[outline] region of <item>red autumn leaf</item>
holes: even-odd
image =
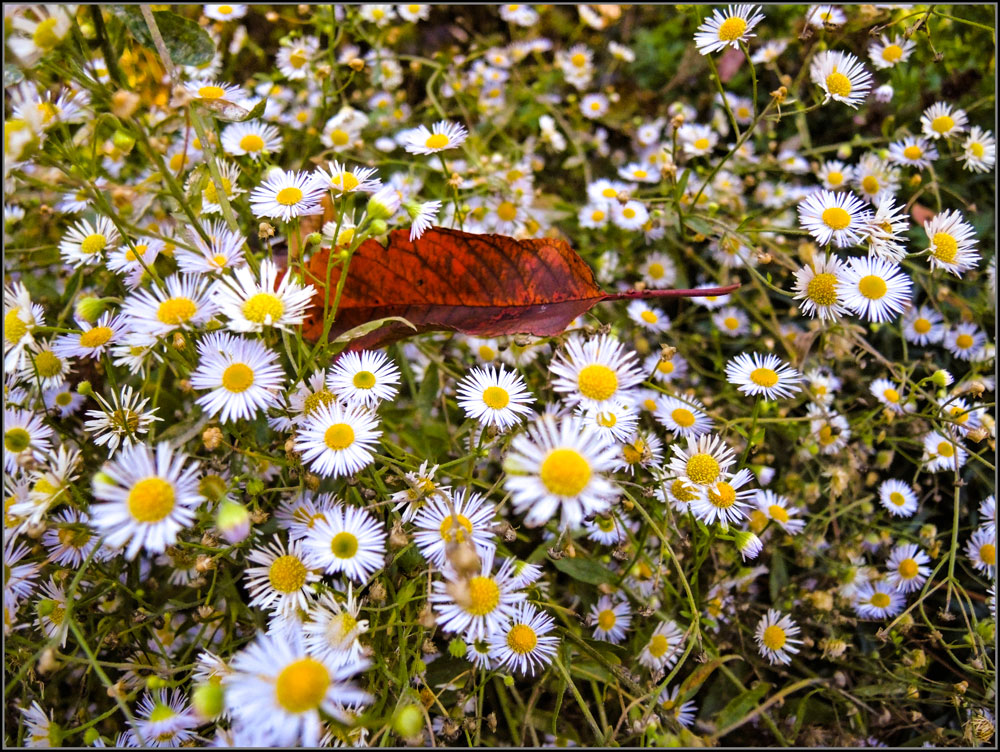
[[[352,350],[379,348],[417,332],[448,330],[479,336],[522,334],[550,336],[563,332],[569,323],[599,302],[619,299],[721,295],[739,286],[698,290],[652,290],[606,293],[598,287],[591,269],[565,241],[547,238],[520,240],[498,235],[471,234],[452,229],[432,228],[412,243],[407,230],[394,230],[386,247],[372,238],[361,244],[352,257],[330,337],[334,338],[357,326],[388,317],[402,317],[412,323],[416,330],[396,320],[349,343]],[[306,266],[306,281],[318,288],[302,330],[304,338],[316,342],[323,334],[324,299],[328,297],[332,306],[340,273],[339,267],[331,268],[329,288],[326,284],[329,251],[315,253]]]

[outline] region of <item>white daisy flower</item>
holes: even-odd
[[[758,353],[741,353],[726,363],[726,379],[736,386],[740,392],[748,396],[762,395],[767,400],[789,397],[801,389],[802,376],[799,372],[784,363],[774,354],[767,354],[762,356]]]
[[[65,418],[76,413],[87,399],[80,394],[66,382],[44,392],[43,397],[46,408],[57,413],[60,418]]]
[[[657,700],[659,710],[675,720],[679,724],[684,727],[691,727],[694,723],[698,710],[696,703],[692,701],[681,702],[679,695],[680,687],[676,686],[672,688],[664,688]]]
[[[309,607],[313,590],[312,585],[320,580],[320,566],[301,541],[290,540],[287,548],[275,536],[269,543],[250,550],[247,555],[247,561],[261,566],[246,567],[245,572],[246,587],[251,597],[249,604],[278,614],[289,614],[297,609],[304,611]]]
[[[872,620],[889,618],[898,615],[903,609],[905,605],[905,595],[894,588],[887,582],[877,581],[879,582],[866,582],[857,588],[854,601],[854,608],[859,618]]]
[[[638,366],[634,352],[625,352],[622,344],[608,334],[587,340],[573,336],[549,364],[550,371],[555,377],[551,386],[570,404],[581,404],[586,408],[597,407],[616,396],[627,395],[631,388],[642,382],[643,376]]]
[[[81,330],[81,334],[61,334],[52,344],[52,351],[58,357],[66,359],[77,357],[86,357],[99,359],[111,345],[116,344],[126,333],[130,326],[127,318],[105,311],[94,325],[78,318],[76,322]]]
[[[424,202],[419,204],[406,205],[407,212],[411,218],[411,225],[409,239],[412,242],[422,237],[425,232],[436,224],[442,202],[438,200]]]
[[[517,604],[525,600],[525,594],[516,590],[516,586],[512,579],[513,560],[506,559],[494,575],[493,571],[494,557],[492,550],[483,554],[480,573],[467,579],[460,578],[450,567],[443,570],[445,580],[434,581],[428,600],[432,605],[440,628],[447,633],[457,633],[473,639],[484,639],[500,632],[515,612]]]
[[[30,294],[22,282],[18,281],[3,290],[4,312],[3,334],[4,340],[4,371],[15,371],[21,367],[26,348],[34,348],[35,342],[33,331],[36,327],[45,325],[44,317],[45,312],[42,306],[31,301]]]
[[[899,35],[894,36],[891,40],[884,34],[879,39],[872,42],[868,49],[869,57],[876,68],[881,70],[893,67],[899,63],[905,62],[916,48],[916,44],[911,40]]]
[[[596,515],[591,521],[585,522],[584,528],[587,533],[587,538],[607,546],[614,546],[624,542],[628,537],[625,524],[617,518],[613,512],[609,512],[607,516],[603,515]]]
[[[923,439],[924,454],[922,460],[926,472],[956,471],[964,465],[968,457],[968,453],[957,438],[937,432],[931,431]]]
[[[177,248],[175,255],[179,270],[186,273],[201,274],[219,272],[229,269],[235,269],[246,265],[243,248],[247,242],[246,238],[238,232],[230,231],[224,221],[216,220],[205,228],[211,242],[207,245],[198,233],[191,233],[191,238],[196,250]],[[209,209],[203,204],[202,213],[209,213]]]
[[[976,360],[987,341],[986,333],[979,327],[973,323],[967,322],[960,322],[948,328],[943,338],[943,346],[957,358],[968,361]]]
[[[823,183],[823,187],[828,190],[834,191],[848,188],[854,179],[854,167],[839,161],[833,160],[824,162],[817,173],[818,179]]]
[[[944,337],[945,331],[944,319],[934,308],[925,305],[918,307],[910,307],[904,312],[903,321],[903,335],[908,342],[923,346],[940,343]]]
[[[616,226],[624,230],[633,231],[640,229],[648,222],[649,218],[648,212],[644,205],[640,202],[635,200],[630,200],[623,205],[617,202],[610,204],[611,221]]]
[[[763,64],[772,64],[787,48],[788,42],[781,39],[765,42],[764,45],[756,50],[751,57],[751,62],[756,65]]]
[[[750,516],[753,529],[759,532],[765,527],[768,521],[775,521],[787,535],[794,535],[801,533],[807,523],[803,520],[796,517],[802,510],[790,506],[790,501],[785,497],[779,495],[768,489],[759,489],[754,492],[754,502],[757,508]]]
[[[35,624],[48,640],[56,642],[64,649],[69,630],[69,623],[65,620],[66,610],[66,595],[63,589],[55,583],[54,579],[50,577],[49,581],[43,584],[39,592],[40,597],[36,605],[36,615]]]
[[[459,407],[463,409],[467,417],[477,420],[484,426],[494,426],[502,432],[521,422],[522,417],[534,413],[529,406],[534,400],[527,388],[523,377],[515,371],[510,371],[501,366],[495,369],[489,365],[485,369],[472,368],[456,387]]]
[[[266,154],[276,154],[282,150],[282,140],[280,132],[276,126],[257,120],[231,123],[223,129],[221,137],[221,145],[224,152],[231,156],[249,156],[255,160]]]
[[[405,146],[406,152],[423,155],[435,153],[460,146],[467,138],[469,134],[465,126],[444,120],[437,122],[431,129],[421,125],[409,133]]]
[[[864,226],[869,214],[861,200],[849,192],[834,192],[821,190],[807,196],[797,207],[800,226],[811,234],[820,245],[832,244],[842,248],[860,244],[864,237]]]
[[[304,643],[308,654],[337,666],[346,665],[357,662],[363,657],[365,650],[358,638],[367,631],[369,622],[358,618],[360,613],[360,605],[353,595],[353,586],[349,582],[347,595],[342,603],[331,590],[324,593],[309,608],[309,619],[303,627]]]
[[[232,673],[223,679],[226,705],[237,725],[247,731],[247,746],[286,747],[296,746],[317,747],[325,729],[321,712],[343,722],[350,720],[344,706],[369,704],[373,698],[349,680],[368,666],[367,661],[354,662],[338,666],[328,658],[307,651],[301,631],[294,629],[285,634],[259,635],[253,643],[236,654],[231,661]]]
[[[815,5],[810,7],[806,14],[806,18],[809,24],[818,29],[835,28],[843,25],[846,21],[846,15],[839,7],[832,5]]]
[[[938,401],[941,414],[951,420],[952,429],[968,436],[970,432],[974,431],[980,427],[985,408],[978,405],[969,405],[964,399],[956,398],[949,398]]]
[[[901,386],[885,378],[880,378],[872,381],[869,388],[870,393],[882,404],[887,406],[891,411],[897,414],[903,414],[914,410],[913,404],[907,404],[906,399]]]
[[[217,308],[211,298],[214,286],[214,281],[199,275],[175,274],[165,279],[166,290],[156,286],[151,290],[141,289],[126,298],[122,308],[122,314],[129,319],[132,327],[157,337],[161,337],[176,329],[188,330],[201,327],[214,316]]]
[[[586,229],[595,229],[607,226],[610,216],[609,204],[603,203],[589,203],[581,207],[578,211],[577,217],[580,227]]]
[[[924,138],[912,136],[907,136],[901,140],[890,144],[888,159],[895,163],[923,170],[939,157],[936,148]]]
[[[654,252],[646,256],[637,271],[649,287],[656,289],[665,289],[670,287],[676,282],[677,274],[676,264],[668,254],[661,252]]]
[[[794,299],[801,300],[800,308],[806,315],[815,318],[834,320],[847,311],[837,294],[837,285],[840,280],[843,263],[837,256],[831,255],[827,258],[814,258],[812,264],[798,269],[795,273]]]
[[[246,339],[215,331],[198,344],[199,364],[190,377],[192,388],[211,391],[195,400],[211,417],[221,413],[219,420],[224,423],[236,420],[252,420],[259,410],[281,406],[276,392],[283,387],[285,375],[278,361],[278,356],[259,341]]]
[[[920,589],[926,581],[931,572],[931,568],[927,566],[931,561],[930,557],[915,544],[910,543],[896,546],[893,550],[886,563],[888,583],[902,593],[913,592]]]
[[[869,253],[882,258],[898,263],[906,256],[905,243],[909,241],[906,235],[910,225],[908,214],[905,205],[897,205],[894,197],[885,192],[874,198],[876,211],[868,220],[866,230]]]
[[[741,42],[746,44],[750,38],[757,35],[749,33],[765,18],[759,11],[759,7],[754,5],[731,5],[723,12],[716,8],[710,18],[706,18],[698,28],[694,36],[694,42],[700,53],[704,55],[723,51],[727,46],[737,50]]]
[[[318,521],[325,519],[328,511],[335,505],[340,503],[332,494],[316,494],[310,491],[304,492],[282,502],[275,513],[275,519],[279,527],[288,531],[290,540],[297,540],[305,538]]]
[[[631,477],[637,468],[650,469],[659,466],[662,459],[662,442],[658,436],[648,431],[643,430],[638,432],[618,447],[619,453],[613,468],[614,472],[627,471]]]
[[[309,64],[319,51],[320,42],[315,36],[306,35],[289,40],[281,45],[275,57],[275,63],[281,74],[290,80],[303,80],[308,77],[310,70]]]
[[[244,17],[248,9],[248,5],[242,4],[227,5],[221,4],[207,4],[203,6],[203,14],[211,19],[221,21],[236,20]]]
[[[579,106],[580,111],[583,116],[589,119],[595,119],[600,117],[607,113],[610,105],[607,96],[601,93],[590,93],[585,95],[580,99]]]
[[[297,433],[294,449],[302,455],[302,461],[318,474],[327,477],[343,477],[353,475],[374,461],[373,449],[382,433],[375,415],[361,405],[345,406],[338,403],[320,405],[305,420]]]
[[[199,490],[198,477],[200,470],[196,463],[186,464],[187,456],[172,449],[167,442],[160,442],[154,452],[143,444],[124,448],[115,461],[106,463],[93,479],[93,494],[102,503],[91,506],[90,511],[93,526],[104,539],[104,544],[115,549],[126,545],[125,558],[132,561],[141,549],[151,553],[161,553],[176,542],[178,531],[193,525],[196,507],[206,500]]]
[[[739,490],[755,477],[749,469],[744,468],[728,478],[717,481],[708,486],[690,503],[689,508],[694,517],[709,526],[717,522],[723,530],[727,529],[730,523],[736,524],[747,517],[747,500],[755,494],[752,489]]]
[[[503,465],[506,472],[505,487],[511,494],[515,513],[527,512],[524,523],[531,528],[545,523],[561,509],[560,528],[578,529],[586,515],[605,511],[618,496],[617,487],[604,475],[614,466],[615,450],[606,445],[597,432],[586,428],[577,417],[563,417],[559,423],[551,415],[544,415],[524,433],[516,435]]]
[[[664,396],[659,400],[654,418],[671,432],[674,437],[695,438],[711,431],[714,424],[714,420],[705,413],[706,407],[699,401],[692,397],[687,397],[683,400],[674,397]]]
[[[987,529],[981,527],[973,532],[966,544],[965,551],[973,566],[977,571],[981,572],[989,578],[993,580],[996,569],[996,540],[995,529],[992,533]]]
[[[872,76],[854,55],[847,52],[824,50],[815,55],[810,66],[810,77],[813,83],[821,87],[825,95],[823,100],[824,104],[832,99],[845,104],[854,109],[865,100],[871,88]]]
[[[808,384],[807,388],[810,395],[816,402],[828,406],[832,401],[835,392],[839,391],[842,385],[842,381],[826,368],[814,368],[805,374],[805,378]]]
[[[943,269],[958,277],[962,277],[962,272],[975,268],[980,260],[980,256],[976,249],[976,232],[974,227],[964,220],[960,211],[946,210],[924,223],[924,230],[929,240],[930,266],[932,270]]]
[[[718,135],[710,126],[702,124],[692,123],[682,125],[677,132],[677,137],[681,144],[685,155],[690,157],[710,155],[718,140]]]
[[[223,100],[231,102],[238,102],[246,98],[247,92],[237,85],[205,79],[201,79],[185,84],[186,92],[192,97],[207,100]]]
[[[908,305],[911,295],[911,280],[897,265],[885,259],[869,257],[851,258],[837,287],[838,298],[842,299],[845,306],[859,316],[874,322],[890,322]]]
[[[962,144],[962,153],[959,158],[963,161],[964,169],[975,172],[986,172],[994,168],[996,157],[996,141],[992,132],[981,128],[977,126],[973,126],[968,137]]]
[[[404,21],[415,22],[428,19],[430,14],[431,6],[420,4],[410,4],[402,5],[396,6],[397,12]],[[518,6],[526,9],[529,6]]]
[[[881,505],[893,516],[910,517],[918,510],[918,497],[910,485],[904,481],[896,479],[889,479],[880,484],[878,493]]]
[[[630,302],[627,309],[627,313],[631,319],[642,327],[656,333],[664,333],[668,331],[671,323],[670,319],[661,309],[652,307],[642,300],[637,299]]]
[[[146,747],[179,747],[194,739],[196,735],[195,728],[201,724],[190,707],[182,690],[174,689],[169,692],[165,689],[161,689],[154,695],[146,691],[139,703],[136,714],[136,723],[126,734],[126,746],[139,746],[140,737]]]
[[[920,121],[923,134],[933,140],[957,136],[967,130],[968,120],[966,113],[960,109],[953,109],[951,105],[943,102],[935,102],[922,113]]]
[[[659,354],[654,352],[647,357],[643,365],[645,372],[651,374],[651,378],[662,383],[672,383],[684,377],[688,369],[688,364],[684,357],[677,352],[669,359],[663,359]],[[655,411],[656,404],[646,408]]]
[[[126,287],[133,290],[140,285],[148,276],[147,268],[151,268],[159,254],[165,247],[164,241],[154,237],[144,236],[138,238],[132,243],[124,243],[109,251],[106,266],[110,270],[124,275]]]
[[[442,494],[430,499],[425,506],[416,513],[412,520],[415,528],[413,540],[423,556],[437,568],[447,567],[447,554],[453,545],[470,541],[482,558],[487,551],[493,551],[496,546],[495,536],[490,528],[496,513],[496,507],[479,494],[461,490],[452,495]]]
[[[734,451],[718,436],[707,434],[695,438],[686,437],[686,448],[682,448],[679,442],[671,446],[672,456],[665,471],[669,477],[682,480],[687,487],[699,496],[703,495],[718,482],[726,479],[729,474],[729,469],[736,460]]]
[[[68,359],[61,358],[54,353],[49,342],[39,341],[28,355],[21,367],[18,377],[21,381],[30,382],[39,386],[44,390],[51,389],[61,386],[73,371],[71,363]]]
[[[318,184],[311,173],[275,169],[270,172],[268,177],[250,193],[251,209],[256,217],[264,217],[278,219],[288,222],[297,217],[322,214],[323,210],[320,202],[327,189]]]
[[[238,196],[247,192],[237,184],[241,171],[238,166],[228,161],[220,160],[219,167],[222,194],[231,202]],[[201,179],[201,214],[221,214],[222,210],[220,194],[215,182],[211,175],[204,175]],[[219,227],[238,236],[238,233],[232,233],[224,223],[220,223]],[[193,237],[198,241],[204,242],[198,233],[192,233]],[[208,232],[214,241],[216,233]],[[196,174],[191,174],[193,179]]]
[[[262,259],[260,266],[260,281],[256,280],[251,269],[247,266],[233,270],[235,277],[222,277],[215,288],[214,299],[219,308],[219,312],[229,318],[229,329],[239,332],[261,332],[266,327],[273,327],[287,331],[303,322],[307,309],[311,307],[315,289],[312,285],[303,285],[287,272],[277,283],[280,271],[275,263],[269,259]]]
[[[27,708],[18,708],[24,716],[24,722],[27,732],[24,742],[26,747],[43,748],[57,748],[63,745],[63,732],[55,721],[53,711],[47,714],[36,700]]]
[[[326,381],[327,387],[339,400],[349,405],[362,405],[373,409],[382,401],[391,401],[397,393],[400,380],[400,372],[396,365],[381,351],[365,351],[360,352],[352,351],[341,354],[332,368]]]
[[[623,640],[631,622],[631,609],[627,600],[614,601],[610,596],[603,595],[596,604],[591,606],[588,622],[594,626],[594,639],[610,642],[617,645]]]
[[[22,465],[35,461],[42,461],[46,453],[50,452],[53,429],[43,423],[41,417],[30,411],[18,409],[5,409],[3,422],[4,440],[4,466],[7,473],[15,475],[20,471]]]
[[[308,531],[303,541],[304,548],[310,553],[315,564],[326,574],[342,573],[345,577],[362,583],[384,565],[386,534],[383,525],[367,511],[353,506],[338,504],[326,510],[322,519],[317,520]]]
[[[636,186],[620,181],[613,181],[605,178],[601,178],[591,182],[587,186],[587,194],[589,202],[596,205],[608,205],[611,201],[616,201],[620,193],[631,194]]]
[[[548,634],[555,629],[554,619],[528,603],[522,603],[515,610],[508,624],[500,631],[491,635],[488,642],[491,650],[495,656],[497,669],[507,668],[532,676],[551,662],[558,648],[559,642],[558,637]]]
[[[335,160],[328,163],[328,172],[321,167],[317,167],[313,174],[317,184],[330,191],[336,196],[356,192],[375,193],[381,186],[381,181],[377,176],[377,172],[375,168],[360,167],[348,168],[347,164]]]
[[[71,507],[66,507],[53,517],[42,537],[42,542],[48,551],[52,561],[60,566],[72,569],[78,568],[91,554],[99,541],[90,524],[90,516]]]
[[[613,446],[618,443],[627,441],[634,436],[638,423],[639,415],[633,403],[626,400],[611,400],[599,407],[585,408],[579,405],[574,410],[575,415],[581,418],[583,424],[598,432],[606,443]]]
[[[642,650],[638,659],[641,664],[653,670],[667,669],[673,666],[681,656],[684,640],[684,633],[672,619],[659,624]]]
[[[80,220],[68,229],[60,241],[59,248],[61,257],[65,263],[75,268],[90,264],[96,264],[102,262],[104,251],[115,249],[120,241],[120,235],[111,220],[100,214],[92,225],[87,219]]]
[[[810,433],[815,435],[819,446],[820,452],[824,454],[835,454],[845,447],[851,435],[850,426],[846,418],[842,415],[825,407],[814,404],[807,409],[807,415],[810,419]]]
[[[991,494],[982,501],[978,507],[979,521],[981,527],[991,533],[995,535],[997,517],[996,502],[995,495]]]
[[[755,630],[755,639],[758,645],[761,656],[767,658],[770,664],[790,664],[791,656],[800,651],[797,645],[801,645],[803,641],[794,637],[800,633],[800,629],[789,615],[782,615],[780,611],[769,608],[767,614],[759,621]]]

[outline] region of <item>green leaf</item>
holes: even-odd
[[[196,22],[169,11],[161,10],[153,12],[153,17],[173,62],[176,65],[200,66],[210,62],[216,52],[215,44],[209,35]],[[138,6],[112,5],[111,9],[117,14],[138,42],[144,46],[155,50],[155,43],[144,18]]]
[[[772,685],[766,682],[761,682],[750,689],[745,691],[734,698],[722,709],[716,718],[715,723],[719,730],[727,728],[744,718],[749,712],[755,708],[771,689]]]
[[[24,75],[20,68],[10,63],[5,63],[3,69],[3,86],[6,88],[17,84],[24,79]]]
[[[592,560],[577,557],[565,558],[552,559],[554,566],[576,580],[595,585],[611,582],[612,573],[604,566]]]

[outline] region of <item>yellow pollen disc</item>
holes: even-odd
[[[28,326],[20,317],[21,310],[18,308],[14,308],[7,313],[4,318],[4,336],[7,342],[13,344],[19,342],[28,332]]]
[[[284,555],[275,559],[269,569],[269,580],[272,587],[282,593],[291,593],[301,589],[306,582],[307,569],[298,557],[291,555]]]
[[[141,523],[155,523],[165,518],[173,510],[175,503],[175,493],[172,484],[156,476],[151,476],[136,483],[129,493],[127,500],[129,511],[134,520]]]
[[[284,206],[291,206],[296,204],[303,199],[303,192],[298,187],[290,186],[279,191],[275,198],[276,202]]]
[[[337,146],[343,146],[348,144],[350,137],[348,133],[341,129],[334,129],[330,135],[331,141]]]
[[[593,101],[590,106],[591,109],[596,112],[600,110],[602,105],[600,101]]]
[[[342,647],[346,647],[352,636],[352,634],[358,623],[356,618],[348,612],[341,612],[332,618],[328,624],[326,634],[327,638],[337,645]]]
[[[290,64],[297,69],[300,68],[308,62],[308,58],[303,49],[297,49],[289,55],[289,61]]]
[[[506,641],[509,648],[514,652],[518,654],[525,654],[530,652],[537,646],[537,637],[534,630],[529,626],[525,624],[516,624],[510,630],[507,635]]]
[[[903,150],[903,155],[906,159],[913,160],[919,160],[923,155],[923,151],[918,145],[910,145]]]
[[[573,54],[570,60],[573,65],[577,67],[581,67],[585,66],[587,62],[587,58],[585,54],[580,52]]]
[[[623,216],[627,219],[631,219],[635,217],[636,213],[634,209],[630,207],[626,207],[622,212]]]
[[[658,361],[657,370],[661,373],[668,375],[672,373],[675,369],[673,362],[669,360],[662,360]]]
[[[596,222],[602,221],[605,217],[605,212],[599,209],[593,211],[592,216],[592,220]]]
[[[228,5],[222,5],[217,8],[217,10],[220,14],[227,15],[231,14],[233,11],[232,7]]]
[[[343,559],[349,559],[354,557],[357,552],[359,545],[357,537],[349,532],[343,531],[336,534],[333,538],[330,545],[331,553],[338,558]]]
[[[870,604],[875,607],[881,609],[885,608],[891,604],[891,600],[888,594],[877,592],[872,595],[870,599]]]
[[[634,177],[638,179],[643,179],[647,177],[649,173],[645,170],[640,168],[633,172]]]
[[[197,306],[192,300],[182,297],[170,298],[160,304],[157,313],[158,319],[163,323],[170,325],[175,325],[184,323],[191,319],[197,311]]]
[[[765,647],[773,651],[780,650],[785,644],[787,640],[785,631],[779,625],[772,625],[763,630],[762,642]]]
[[[609,187],[602,190],[602,196],[605,198],[611,199],[617,197],[617,191],[613,188]]]
[[[30,445],[31,439],[30,435],[26,429],[20,427],[16,427],[5,432],[4,437],[4,445],[7,450],[13,453],[19,453],[25,451]]]
[[[309,120],[310,114],[307,110],[303,110],[295,113],[295,119],[300,123],[305,124]]]
[[[831,185],[838,185],[842,184],[844,178],[842,173],[838,171],[834,171],[827,174],[827,182]]]
[[[612,517],[596,516],[595,522],[599,529],[604,532],[609,533],[615,529],[615,523]]]
[[[443,133],[436,133],[428,137],[425,143],[425,147],[429,149],[444,149],[449,145],[450,141],[449,136]]]
[[[963,333],[959,335],[956,339],[956,345],[961,349],[967,349],[971,348],[974,343],[974,339],[971,335]]]
[[[646,449],[646,443],[640,438],[634,442],[629,444],[625,444],[623,448],[623,458],[630,466],[641,462]]]
[[[221,97],[225,94],[225,90],[221,87],[213,85],[200,87],[198,90],[198,97],[205,99],[217,99]]]
[[[612,629],[616,623],[617,618],[613,610],[607,609],[600,612],[598,615],[597,623],[599,628],[604,631],[608,631]]]
[[[886,400],[893,403],[898,403],[900,396],[897,390],[889,388],[883,391],[883,395]]]
[[[486,345],[481,345],[478,350],[479,356],[482,360],[488,361],[493,360],[496,356],[496,352],[490,347]]]
[[[821,273],[815,275],[808,283],[806,291],[807,297],[817,305],[822,306],[829,306],[833,305],[837,302],[837,298],[835,286],[837,279],[835,275],[831,273]]]
[[[850,95],[852,88],[851,80],[845,75],[836,71],[827,76],[826,81],[826,86],[829,93],[835,96],[846,97]]]
[[[272,324],[276,322],[282,317],[284,310],[284,305],[280,298],[272,293],[261,292],[254,295],[243,304],[243,314],[250,321],[261,324],[269,322]]]
[[[51,483],[46,478],[42,477],[34,485],[31,491],[37,494],[43,494],[48,496],[52,496],[59,489]]]
[[[172,171],[178,171],[186,166],[187,160],[186,156],[182,153],[177,153],[171,157],[169,164]]]
[[[943,134],[947,133],[953,129],[955,125],[955,121],[948,115],[942,115],[937,117],[932,121],[931,126],[932,130],[939,134]]]
[[[892,492],[889,497],[890,502],[898,506],[903,506],[906,502],[904,495],[897,491],[898,492]]]
[[[773,387],[779,380],[778,375],[775,371],[769,368],[755,368],[750,375],[750,380],[755,384],[767,388]]]
[[[90,348],[95,348],[103,345],[111,339],[113,332],[111,328],[104,326],[99,326],[91,329],[81,334],[79,342],[80,346]]]
[[[708,500],[715,506],[719,508],[729,508],[736,502],[736,493],[734,488],[729,484],[722,481],[708,491]]]
[[[994,565],[996,561],[996,549],[994,544],[986,543],[981,546],[979,550],[979,554],[982,561],[990,565]]]
[[[845,209],[838,207],[829,207],[823,211],[821,217],[823,222],[831,229],[837,231],[847,228],[851,223],[851,216]]]
[[[919,334],[926,334],[931,330],[932,326],[930,320],[923,318],[919,318],[914,321],[913,326],[914,330]]]
[[[206,201],[210,203],[218,203],[218,193],[215,185],[213,181],[209,181],[203,191],[203,196]],[[221,180],[224,192],[228,196],[231,190],[231,181],[224,177]]]
[[[650,264],[647,270],[648,275],[654,279],[659,279],[665,276],[665,270],[662,264],[653,262],[655,263]]]
[[[890,63],[895,63],[902,57],[903,51],[901,47],[895,44],[890,44],[883,49],[882,54],[883,60]]]
[[[139,256],[144,256],[149,247],[145,244],[136,244],[134,248],[127,251],[125,255],[126,260],[132,262],[136,261]]]
[[[321,405],[326,405],[332,403],[335,399],[332,393],[325,389],[322,389],[306,397],[303,404],[303,411],[304,415],[308,415]]]
[[[671,417],[678,426],[685,428],[689,427],[695,424],[696,420],[694,414],[689,410],[685,408],[676,408],[671,413]]]
[[[247,390],[254,384],[255,378],[254,372],[248,365],[241,363],[234,363],[226,368],[222,376],[222,386],[228,391],[232,393],[241,393]]]
[[[355,190],[360,183],[355,175],[352,172],[346,171],[332,177],[331,182],[332,186],[339,189],[344,192],[349,192]]]
[[[698,138],[693,144],[694,147],[699,150],[705,150],[709,148],[709,140],[706,138]]]
[[[953,407],[950,411],[951,416],[958,424],[964,424],[968,419],[970,414],[959,407]]]
[[[599,426],[607,428],[611,428],[615,426],[617,422],[617,418],[615,414],[609,411],[605,412],[599,412],[596,416],[596,421]]]
[[[833,427],[829,425],[823,425],[819,431],[819,440],[820,444],[827,446],[835,442],[837,438],[836,434],[834,434]]]
[[[867,275],[858,282],[858,289],[861,294],[867,298],[873,300],[881,299],[885,295],[887,290],[887,286],[884,280],[877,276],[873,275]]]
[[[32,36],[32,40],[37,47],[44,51],[52,49],[59,43],[60,39],[55,32],[55,28],[57,24],[57,19],[53,17],[49,17],[40,22],[36,28]]]
[[[939,232],[934,235],[932,241],[934,245],[932,255],[938,260],[946,264],[954,262],[958,253],[958,245],[954,237],[947,233]]]
[[[877,193],[880,187],[878,179],[874,176],[869,175],[863,178],[862,183],[862,187],[865,192],[871,194]]]
[[[944,457],[950,457],[954,456],[954,449],[952,445],[948,442],[940,442],[937,447],[937,453]]]
[[[647,323],[654,324],[658,322],[658,316],[653,312],[648,310],[644,310],[640,315],[643,321]]]
[[[354,443],[355,435],[353,428],[349,425],[345,423],[338,423],[329,427],[324,434],[324,441],[328,448],[334,451],[341,451],[349,447]]]
[[[61,407],[65,407],[69,405],[72,401],[72,395],[68,392],[61,392],[55,396],[55,404]]]
[[[60,544],[65,547],[77,549],[81,548],[87,544],[91,538],[91,534],[84,530],[76,530],[65,528],[59,530],[57,534]]]
[[[737,16],[733,16],[725,21],[719,26],[718,33],[719,41],[730,42],[738,40],[744,33],[748,23],[742,18]]]
[[[592,364],[583,368],[578,375],[578,384],[581,394],[586,398],[598,401],[603,401],[608,399],[617,392],[618,384],[617,376],[613,370],[603,364]]]
[[[500,204],[497,208],[497,214],[500,219],[507,222],[512,221],[517,217],[517,208],[513,203],[505,201]]]
[[[768,513],[771,518],[781,523],[787,523],[789,519],[788,511],[779,505],[770,505],[768,509]]]
[[[455,516],[449,514],[444,517],[441,523],[439,532],[442,539],[446,542],[463,542],[467,536],[471,538],[473,530],[471,521],[463,515],[459,514]]]
[[[579,495],[588,485],[592,472],[590,465],[586,458],[576,450],[565,448],[558,448],[549,452],[542,464],[540,470],[540,478],[543,484],[549,492],[557,496],[572,497]]]
[[[318,709],[325,696],[331,681],[329,672],[322,663],[312,658],[303,658],[285,667],[278,676],[275,687],[276,699],[284,709],[292,713],[301,713]]]
[[[92,255],[103,251],[107,244],[107,239],[103,234],[96,233],[88,235],[81,243],[80,246],[82,252],[88,255]]]
[[[688,488],[688,487],[682,479],[676,479],[671,483],[670,491],[674,498],[683,503],[688,503],[697,497],[696,493]]]
[[[376,383],[376,376],[370,371],[363,370],[356,373],[353,378],[352,383],[355,388],[368,390],[374,387]]]
[[[264,141],[261,136],[255,133],[248,133],[242,137],[239,143],[240,149],[246,152],[256,152],[261,151],[264,147]]]
[[[36,369],[42,378],[51,378],[61,373],[63,366],[61,359],[49,350],[43,350],[34,359]]]
[[[736,116],[742,119],[750,118],[751,112],[748,108],[744,107],[738,107],[736,111]]]
[[[985,152],[985,148],[980,142],[974,142],[969,145],[968,149],[972,154],[975,158],[981,159]]]
[[[653,657],[658,658],[662,657],[666,652],[669,647],[668,639],[662,634],[656,634],[651,639],[648,646],[648,651]]]
[[[900,562],[897,569],[899,576],[905,579],[911,579],[917,576],[919,571],[917,562],[911,558],[907,558]]]
[[[468,603],[465,610],[475,616],[485,616],[497,608],[500,598],[500,589],[492,578],[477,576],[468,581]]]
[[[494,410],[499,410],[505,408],[509,402],[509,394],[502,388],[495,386],[490,386],[483,391],[482,398],[485,405]]]
[[[689,458],[686,464],[686,475],[694,482],[703,485],[707,485],[714,482],[718,477],[721,471],[720,465],[716,459],[709,454],[705,453],[696,453]]]

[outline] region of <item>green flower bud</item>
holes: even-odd
[[[99,733],[93,726],[85,730],[83,738],[84,743],[88,746],[92,746],[100,737]]]
[[[58,604],[53,599],[41,599],[36,606],[36,610],[39,616],[46,617],[52,614]]]
[[[191,695],[192,706],[199,717],[205,720],[210,720],[221,714],[224,708],[224,689],[218,684],[209,682],[196,686]]]
[[[408,704],[398,709],[394,715],[392,722],[393,730],[402,737],[407,738],[415,737],[423,730],[424,724],[424,720],[422,712],[416,705]]]
[[[246,487],[247,493],[254,496],[259,495],[264,491],[264,482],[258,478],[254,478],[247,481]]]
[[[250,515],[245,506],[224,496],[219,504],[216,519],[216,525],[226,541],[233,545],[243,541],[250,533]]]
[[[102,299],[94,296],[84,296],[76,303],[75,310],[76,316],[81,319],[90,323],[96,322],[101,315],[106,309],[106,304]]]
[[[135,145],[136,139],[125,131],[119,129],[114,132],[112,137],[112,141],[115,147],[126,153],[130,152]]]
[[[382,219],[375,219],[371,224],[371,234],[376,236],[385,234],[388,229],[387,223]]]
[[[322,234],[318,232],[314,232],[307,235],[307,240],[308,244],[316,246],[320,244],[322,240]]]
[[[454,638],[449,642],[448,651],[451,656],[457,658],[461,658],[465,656],[467,649],[466,643],[461,638]]]

